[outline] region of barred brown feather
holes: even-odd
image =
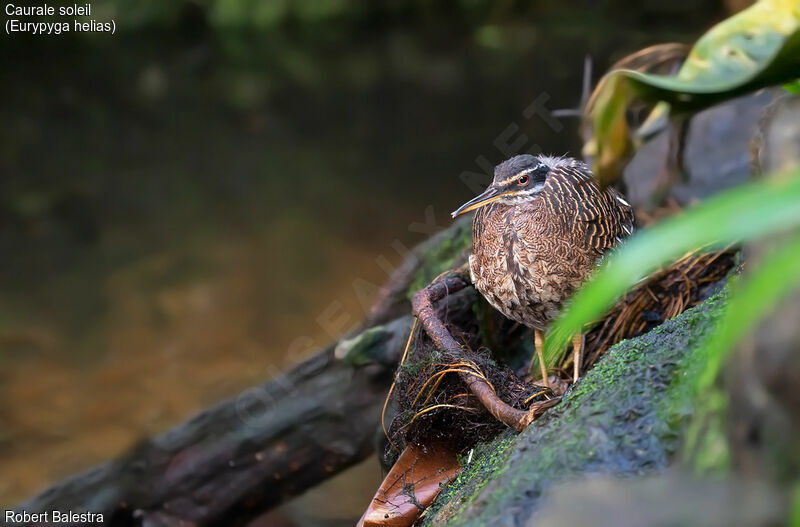
[[[489,302],[506,316],[527,326],[542,330],[557,316],[563,304],[592,273],[604,255],[633,231],[633,211],[620,193],[611,188],[601,189],[586,165],[574,159],[526,156],[518,156],[497,166],[494,181],[506,181],[531,166],[545,167],[546,177],[540,190],[521,199],[497,200],[477,210],[473,220],[473,250],[470,259],[470,270],[474,285]]]

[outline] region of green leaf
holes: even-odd
[[[545,361],[551,366],[563,350],[570,336],[583,331],[585,326],[603,315],[623,293],[661,266],[671,263],[688,252],[703,247],[721,247],[800,227],[800,172],[791,176],[766,180],[741,186],[718,195],[695,207],[636,234],[617,251],[610,256],[594,277],[579,290],[564,313],[553,326],[545,344]]]
[[[800,79],[795,80],[795,81],[788,83],[783,86],[783,88],[791,94],[794,95],[800,94]]]
[[[664,125],[669,114],[694,112],[730,98],[771,85],[782,84],[797,78],[800,73],[800,2],[796,0],[760,0],[755,4],[715,26],[697,41],[676,75],[656,75],[630,69],[614,69],[601,80],[587,108],[594,128],[594,136],[584,147],[585,154],[594,157],[593,168],[598,180],[605,185],[616,181],[634,145],[634,141],[626,120],[626,110],[635,101],[660,102],[637,133],[639,138],[649,135]]]
[[[789,527],[800,527],[800,482],[796,482],[792,492],[790,510]]]
[[[766,317],[783,298],[800,286],[800,235],[795,237],[768,255],[760,262],[760,266],[737,284],[726,309],[718,331],[710,341],[706,349],[707,361],[706,367],[699,381],[700,389],[707,389],[716,378],[726,356],[741,339],[752,331],[758,323]]]
[[[685,62],[675,76],[644,74],[640,72],[622,70],[618,72],[637,81],[637,88],[662,101],[670,102],[674,110],[682,111],[702,108],[744,92],[794,79],[800,72],[800,3],[796,0],[761,0],[749,8],[715,26],[696,42]]]

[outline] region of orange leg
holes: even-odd
[[[583,334],[577,334],[572,337],[573,355],[573,367],[574,371],[573,376],[573,382],[577,382],[580,376],[583,357],[584,339]]]
[[[536,350],[536,356],[538,359],[541,370],[542,382],[545,387],[550,387],[548,378],[546,365],[544,359],[543,351],[544,339],[542,332],[538,330],[534,330],[534,342]],[[532,357],[529,367],[529,373],[532,374],[534,366],[534,358]]]

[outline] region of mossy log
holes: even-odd
[[[336,359],[334,346],[330,347],[285,375],[201,413],[187,422],[159,436],[143,442],[120,459],[104,464],[55,486],[16,508],[20,511],[36,512],[54,510],[90,511],[103,514],[106,525],[181,526],[220,525],[240,525],[295,495],[369,456],[374,450],[373,441],[382,402],[391,379],[392,369],[401,352],[411,324],[411,316],[406,316],[379,327],[380,340],[373,339],[363,351],[376,359],[373,364],[362,366]]]
[[[718,295],[640,337],[619,343],[565,396],[563,402],[518,435],[509,431],[493,441],[478,447],[469,464],[456,481],[446,488],[425,516],[424,525],[472,526],[493,525],[509,526],[526,525],[547,491],[557,485],[589,474],[638,475],[663,470],[679,447],[680,433],[690,412],[694,396],[691,389],[693,374],[699,369],[695,365],[702,360],[702,347],[698,346],[713,328],[724,304],[725,295]]]

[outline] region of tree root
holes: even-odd
[[[414,294],[412,301],[413,314],[417,317],[424,330],[437,348],[455,354],[462,354],[463,347],[453,337],[436,312],[435,303],[448,295],[467,287],[470,283],[465,272],[454,271],[440,277],[425,288]],[[459,370],[458,374],[461,380],[493,416],[508,427],[521,431],[548,409],[560,402],[560,398],[533,403],[528,410],[520,410],[512,407],[499,398],[492,386],[483,378],[477,376],[470,372]]]

